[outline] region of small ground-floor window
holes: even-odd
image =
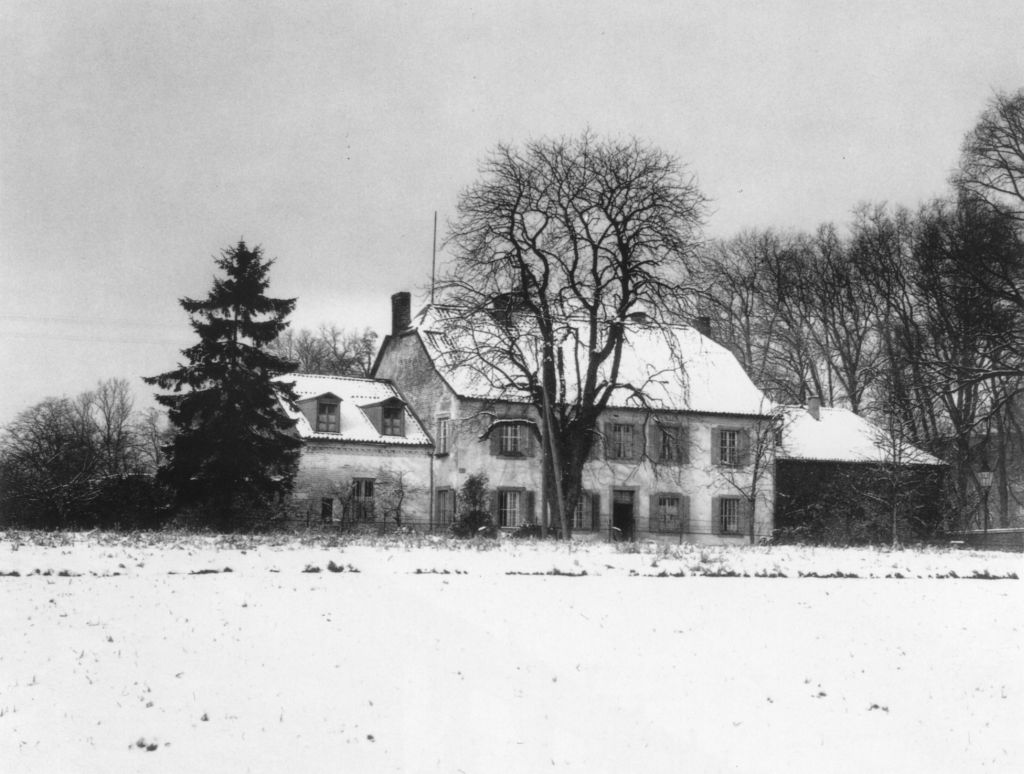
[[[521,519],[521,492],[517,490],[499,490],[498,494],[499,502],[498,506],[499,520],[499,526],[503,528],[509,528],[519,526]]]
[[[718,512],[717,516],[719,532],[725,534],[738,534],[740,531],[740,508],[741,502],[739,497],[721,497],[718,501]]]
[[[372,521],[374,517],[374,479],[366,478],[353,479],[352,488],[351,509],[352,519],[359,521]]]
[[[334,513],[334,502],[333,498],[322,498],[321,503],[321,520],[327,522],[332,521]]]

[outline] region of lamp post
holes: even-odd
[[[988,501],[989,495],[989,491],[993,482],[993,473],[989,471],[986,464],[978,474],[978,482],[982,490],[983,496],[984,518],[983,526],[984,534],[984,540],[987,547],[987,536],[989,521],[989,505]]]

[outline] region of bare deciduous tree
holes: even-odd
[[[1000,212],[1011,216],[1024,226],[1024,88],[1012,93],[999,93],[995,95],[975,126],[967,135],[963,143],[960,168],[954,177],[954,182],[959,189],[981,199]]]
[[[323,324],[315,332],[308,329],[293,330],[289,328],[272,342],[267,349],[277,356],[297,362],[299,372],[331,375],[368,376],[371,368],[376,347],[377,333],[368,328],[358,331],[346,331],[334,325]]]
[[[452,343],[461,348],[465,367],[474,367],[497,393],[531,401],[541,419],[542,439],[553,476],[552,504],[565,537],[571,533],[571,515],[580,496],[582,469],[592,446],[598,419],[615,390],[620,389],[619,370],[629,315],[641,309],[657,322],[665,319],[686,278],[688,262],[694,252],[705,199],[678,159],[638,141],[604,141],[587,132],[576,138],[534,141],[520,148],[500,144],[481,166],[480,179],[462,194],[447,242],[456,258],[440,285],[443,300],[465,313],[448,317]],[[478,315],[499,315],[501,324],[480,327]]]

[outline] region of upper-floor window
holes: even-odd
[[[683,429],[677,426],[659,425],[660,435],[660,441],[658,445],[658,461],[669,463],[687,463],[687,451],[684,445],[685,436]]]
[[[339,432],[339,407],[337,402],[321,401],[317,403],[317,409],[316,432],[322,432],[335,433]]]
[[[499,431],[500,435],[499,446],[500,453],[504,455],[518,455],[522,453],[523,449],[522,426],[517,424],[505,424],[500,427]]]
[[[630,424],[615,423],[612,425],[611,450],[611,457],[617,459],[633,459],[635,450],[635,439],[634,426]]]
[[[735,466],[739,465],[740,459],[740,431],[733,429],[720,429],[719,434],[718,462],[723,465]]]
[[[398,406],[383,406],[381,416],[381,431],[382,435],[397,436],[404,436],[403,426],[404,412],[402,407]]]
[[[450,421],[448,417],[442,417],[437,419],[436,448],[436,454],[448,454],[450,442]]]

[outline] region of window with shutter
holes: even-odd
[[[582,491],[573,514],[572,527],[574,531],[581,530],[589,530],[595,528],[594,499],[594,494],[587,491]]]
[[[439,488],[436,492],[436,505],[437,523],[441,526],[445,526],[453,523],[455,516],[455,491],[450,488]]]
[[[682,496],[674,493],[661,493],[652,496],[651,500],[650,521],[650,531],[655,532],[667,532],[676,533],[681,531],[682,505]]]
[[[517,424],[502,424],[499,429],[499,452],[504,456],[522,456],[522,426]]]
[[[374,479],[366,478],[355,478],[352,483],[351,512],[352,519],[359,521],[374,521]]]
[[[626,460],[634,459],[637,455],[636,436],[635,429],[632,424],[624,423],[613,423],[610,444],[610,453],[609,457],[613,459]]]
[[[441,455],[449,454],[450,434],[450,421],[448,417],[439,417],[437,421],[436,446],[436,454]]]
[[[718,430],[718,464],[726,466],[738,466],[740,463],[740,439],[741,431],[734,429],[725,429],[723,428]]]
[[[718,500],[717,517],[718,523],[716,532],[723,534],[740,534],[741,530],[741,499],[738,497],[719,497]]]
[[[519,490],[501,489],[498,492],[498,523],[501,528],[512,528],[517,527],[521,523],[522,507],[522,492]]]

